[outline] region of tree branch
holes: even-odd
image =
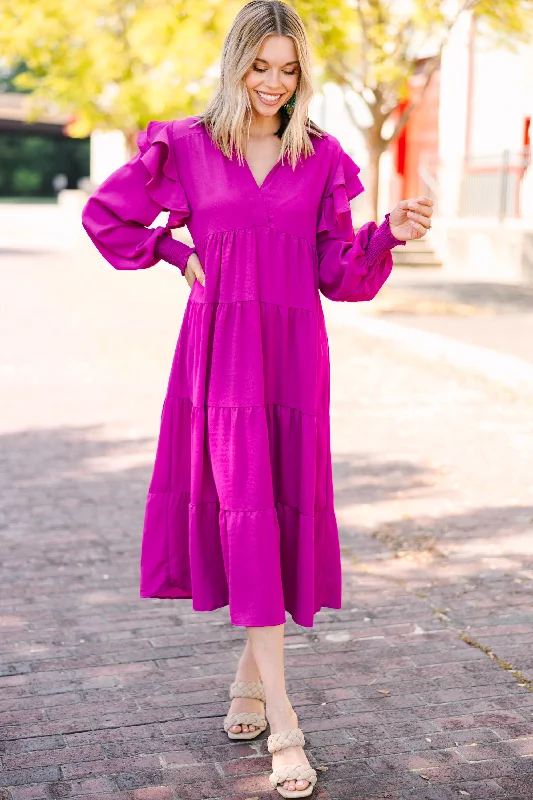
[[[361,50],[361,63],[362,67],[361,72],[361,78],[364,85],[367,83],[367,78],[368,74],[367,69],[367,60],[366,55],[368,51],[369,38],[364,15],[362,11],[360,2],[357,2],[356,6],[356,10],[363,35],[363,44]]]

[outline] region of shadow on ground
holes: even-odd
[[[10,480],[3,493],[2,530],[3,543],[2,618],[3,631],[0,717],[4,729],[0,778],[5,800],[18,800],[29,784],[34,798],[110,796],[164,800],[239,800],[268,798],[266,735],[252,745],[229,743],[220,725],[227,708],[227,690],[245,634],[229,624],[225,609],[208,615],[191,613],[190,602],[140,601],[137,595],[140,531],[155,442],[149,439],[107,439],[100,427],[64,427],[11,434],[0,438],[1,471]],[[509,671],[459,637],[456,626],[469,626],[470,634],[514,646],[516,658],[526,658],[526,646],[507,634],[527,627],[526,586],[513,582],[526,568],[527,553],[514,546],[502,571],[489,570],[483,560],[487,544],[505,540],[505,531],[525,532],[533,508],[502,508],[392,522],[388,532],[358,528],[340,530],[346,564],[344,609],[319,613],[315,630],[287,625],[287,658],[289,689],[307,737],[310,759],[320,769],[316,800],[371,800],[430,800],[463,796],[515,798],[531,786],[530,765],[516,742],[533,733],[531,695]],[[383,462],[361,452],[337,458],[334,472],[343,485],[337,496],[338,507],[384,501],[399,492],[418,491],[432,485],[432,471],[406,461]],[[412,544],[428,533],[444,554],[416,563],[425,548]],[[479,753],[492,753],[487,762],[473,760],[473,741]],[[414,572],[426,589],[410,586]],[[449,621],[434,613],[438,601]]]
[[[417,280],[415,276],[409,276],[387,288],[391,293],[397,290],[415,290],[418,296],[453,303],[467,304],[481,307],[496,313],[533,312],[533,287],[518,286],[502,283],[494,283],[470,281],[434,280]]]

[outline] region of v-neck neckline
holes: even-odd
[[[274,172],[276,171],[278,167],[281,163],[281,155],[277,161],[266,175],[261,184],[258,183],[253,173],[247,160],[243,154],[244,165],[250,177],[254,183],[259,192],[261,191]]]

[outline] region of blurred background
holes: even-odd
[[[316,95],[310,111],[312,118],[339,138],[363,170],[366,194],[354,204],[354,222],[381,217],[401,198],[426,193],[435,199],[437,221],[427,242],[398,256],[406,265],[445,266],[462,275],[533,284],[533,174],[530,168],[530,128],[533,105],[533,47],[531,36],[531,4],[525,0],[420,2],[416,0],[336,2],[302,0],[293,3],[307,26],[315,56]],[[218,77],[218,56],[226,30],[242,3],[199,0],[193,3],[151,1],[116,3],[116,10],[90,0],[74,15],[67,0],[26,1],[14,7],[4,3],[0,11],[0,191],[4,218],[16,225],[16,204],[41,203],[79,209],[88,192],[135,152],[135,136],[152,119],[172,119],[200,112]]]
[[[393,250],[394,270],[377,297],[369,303],[334,303],[322,297],[331,357],[331,445],[343,567],[343,609],[321,611],[312,630],[286,625],[288,690],[305,731],[308,756],[320,770],[316,800],[517,800],[533,797],[533,170],[530,163],[533,104],[533,0],[294,0],[313,44],[316,91],[310,117],[336,136],[361,168],[366,191],[352,203],[354,227],[383,216],[399,199],[426,193],[435,201],[433,228],[423,239]],[[226,608],[205,616],[192,611],[190,601],[140,600],[138,567],[146,492],[150,481],[167,381],[190,289],[175,268],[163,262],[148,270],[115,271],[99,254],[81,227],[80,210],[95,187],[136,152],[136,135],[152,120],[170,120],[201,112],[218,79],[221,42],[243,0],[0,0],[0,754],[0,800],[268,800],[266,737],[254,744],[229,745],[221,724],[244,633],[230,624]],[[190,241],[185,227],[172,233]]]

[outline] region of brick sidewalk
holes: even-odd
[[[10,347],[2,365],[2,396],[12,399],[1,419],[3,573],[0,615],[3,636],[0,650],[1,800],[120,798],[144,800],[262,800],[276,796],[268,790],[266,734],[251,744],[229,743],[220,726],[227,709],[226,696],[244,633],[228,623],[227,611],[194,615],[188,602],[138,600],[138,559],[144,500],[152,466],[161,405],[188,287],[178,274],[163,268],[128,274],[115,272],[83,249],[75,254],[12,255],[3,276],[7,294],[17,299],[0,320],[1,331],[10,333]],[[344,566],[344,609],[319,614],[314,630],[287,625],[288,688],[307,737],[310,759],[320,769],[316,800],[447,800],[451,798],[530,798],[533,794],[532,518],[533,418],[531,401],[481,379],[424,360],[348,329],[330,327],[333,443],[337,514],[342,535]]]

